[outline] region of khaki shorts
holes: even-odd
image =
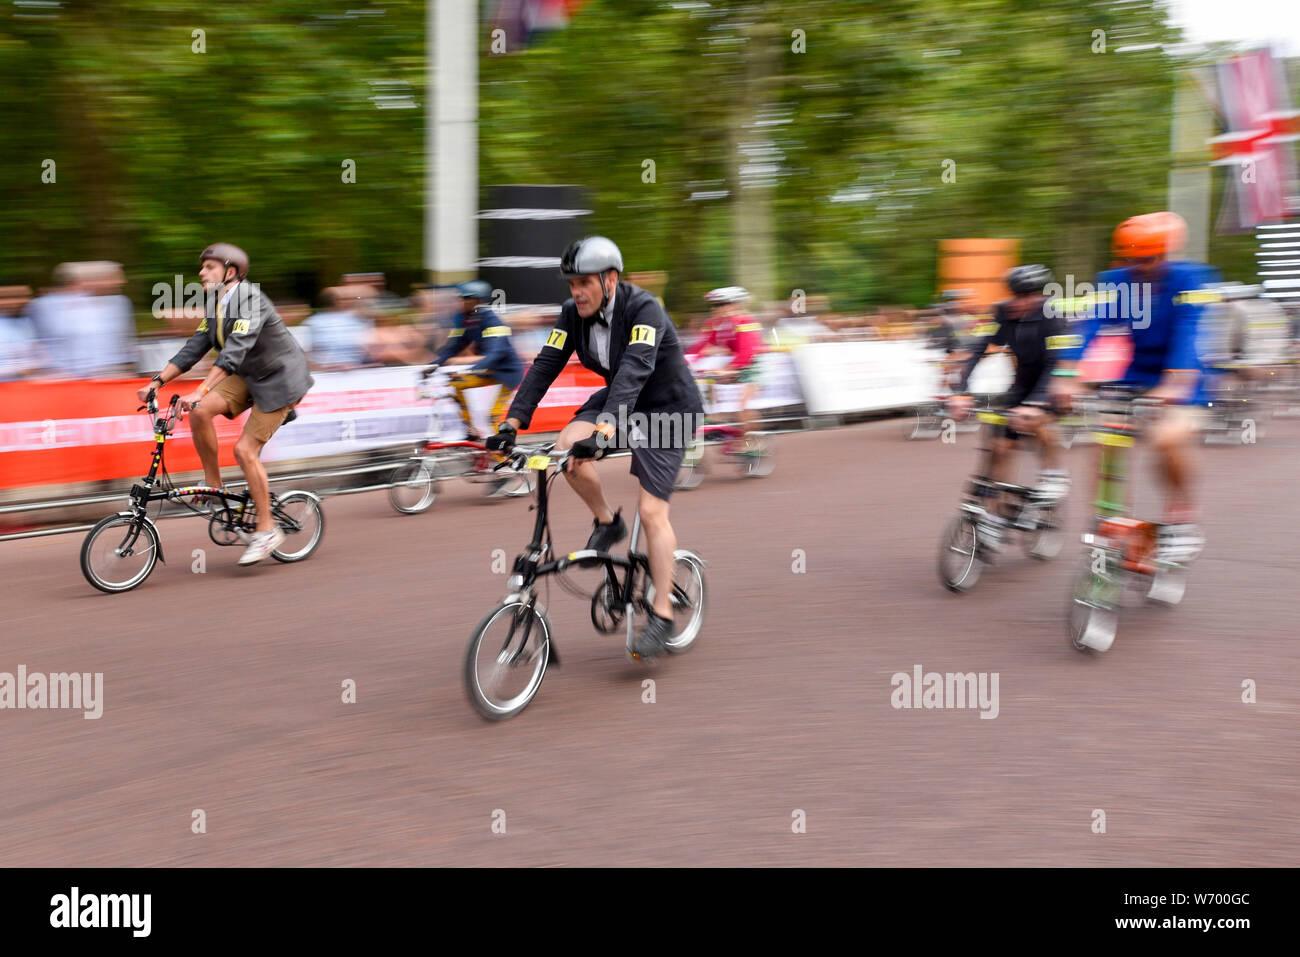
[[[251,407],[252,411],[244,427],[244,433],[251,435],[264,443],[268,442],[284,421],[293,407],[291,405],[272,412],[263,411],[254,405],[245,381],[240,376],[230,375],[223,379],[212,391],[225,399],[229,408],[228,418],[234,419]]]

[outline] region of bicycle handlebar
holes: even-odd
[[[573,455],[570,449],[555,451],[553,442],[535,446],[515,445],[507,452],[503,453],[507,458],[493,469],[498,470],[508,467],[515,471],[523,471],[528,468],[528,461],[537,456],[542,456],[548,459],[547,467],[553,466],[560,470]]]

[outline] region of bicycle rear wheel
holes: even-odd
[[[1041,509],[1038,514],[1034,530],[1024,538],[1024,544],[1027,555],[1034,559],[1042,561],[1053,559],[1059,555],[1065,544],[1066,536],[1063,517],[1058,504]]]
[[[323,536],[325,521],[323,510],[318,500],[311,494],[299,491],[289,493],[278,500],[272,508],[278,527],[286,534],[286,540],[280,548],[272,552],[272,557],[281,562],[290,563],[304,560],[310,556],[318,546]]]
[[[433,473],[426,463],[420,459],[413,459],[397,467],[391,477],[389,492],[390,504],[401,514],[418,514],[428,509],[434,502],[437,492]]]
[[[704,443],[702,439],[696,438],[687,449],[674,484],[674,489],[687,490],[698,487],[702,482],[704,475]]]
[[[771,447],[762,438],[751,438],[743,454],[743,461],[747,463],[746,468],[746,474],[750,477],[765,477],[771,474],[774,468],[775,460]]]
[[[477,625],[468,645],[464,666],[465,689],[471,705],[486,720],[498,721],[513,717],[528,705],[540,687],[550,656],[550,627],[545,615],[531,604],[515,599],[507,599],[496,606]]]
[[[940,578],[946,588],[957,593],[965,592],[972,588],[978,580],[982,571],[983,563],[979,556],[978,535],[976,524],[970,514],[962,511],[950,521],[945,530],[941,545],[938,566]]]
[[[97,523],[84,540],[80,556],[81,569],[88,582],[101,591],[108,593],[119,593],[129,591],[145,581],[156,565],[159,549],[158,534],[152,523],[127,513],[110,516]]]

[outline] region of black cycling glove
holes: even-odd
[[[571,457],[575,459],[600,459],[605,455],[606,449],[601,442],[603,433],[593,433],[592,435],[575,443],[571,447]]]
[[[485,447],[490,451],[497,452],[507,451],[514,446],[518,431],[508,423],[500,423],[497,433],[487,438],[484,443]]]

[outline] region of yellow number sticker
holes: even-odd
[[[208,322],[205,317],[200,323],[196,331],[199,332],[204,332],[208,331]]]
[[[550,458],[545,455],[535,455],[528,458],[526,465],[527,469],[547,469],[551,463]]]
[[[1005,415],[999,413],[987,412],[978,412],[977,415],[978,420],[987,424],[1000,425],[1004,425],[1008,422]]]
[[[246,319],[242,319],[234,321],[232,332],[235,334],[247,334],[250,330],[250,321]]]
[[[564,349],[567,336],[567,332],[557,328],[552,330],[544,346],[562,350]]]
[[[1132,447],[1135,441],[1133,436],[1093,432],[1094,438],[1101,444],[1109,446],[1122,447]]]
[[[633,325],[631,332],[631,337],[628,344],[643,343],[652,346],[655,344],[655,328],[650,325]]]
[[[1065,349],[1079,347],[1082,343],[1082,337],[1078,335],[1060,335],[1056,336],[1051,336],[1046,339],[1046,348],[1049,350]]]
[[[511,335],[510,327],[503,325],[498,326],[488,327],[483,329],[482,334],[483,337],[492,337],[507,336]]]

